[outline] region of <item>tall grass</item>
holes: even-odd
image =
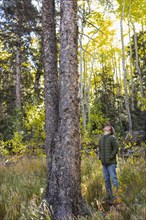
[[[105,188],[103,176],[102,174],[100,161],[95,158],[97,157],[89,157],[82,161],[82,186],[83,194],[86,200],[93,208],[95,212],[93,219],[99,218],[99,214],[101,214],[101,219],[103,218],[107,220],[146,220],[146,163],[144,158],[134,158],[132,157],[127,160],[121,159],[118,160],[117,173],[119,181],[120,186],[118,204],[114,206],[106,205],[101,201],[103,201],[103,197],[105,193]]]
[[[125,161],[122,159],[119,160],[117,172],[120,185],[120,197],[121,199],[119,204],[115,206],[111,206],[107,205],[102,202],[105,191],[104,181],[101,169],[101,165],[98,159],[92,155],[93,156],[87,156],[82,159],[82,193],[87,203],[92,207],[93,215],[89,217],[80,219],[99,220],[105,219],[108,220],[142,220],[146,219],[146,184],[145,180],[146,174],[146,165],[143,158],[136,159],[132,158]],[[36,159],[23,159],[14,165],[7,166],[0,166],[0,220],[45,220],[51,219],[46,214],[42,213],[40,206],[46,184],[46,164],[45,159],[38,158]]]
[[[7,220],[26,219],[24,220],[31,219],[39,219],[36,211],[36,213],[35,214],[35,210],[37,211],[39,204],[41,204],[42,197],[46,182],[46,173],[45,160],[43,159],[24,159],[20,161],[15,165],[11,165],[11,163],[9,167],[0,167],[0,220]]]

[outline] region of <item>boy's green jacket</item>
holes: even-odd
[[[106,134],[108,135],[103,135],[99,142],[99,158],[104,166],[105,165],[115,164],[117,163],[116,159],[116,155],[118,152],[118,142],[115,136],[114,135]]]

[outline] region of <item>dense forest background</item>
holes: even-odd
[[[55,220],[59,219],[106,220],[143,220],[146,216],[146,186],[145,181],[146,137],[146,0],[33,0],[1,0],[0,5],[0,220]],[[106,203],[103,199],[106,192],[101,163],[98,156],[98,142],[103,132],[103,126],[106,122],[110,122],[114,128],[119,142],[119,151],[117,157],[117,174],[120,187],[118,192],[113,191],[117,198],[111,204]]]
[[[131,135],[133,131],[141,131],[146,130],[146,4],[144,0],[128,1],[130,0],[105,1],[86,0],[88,1],[78,1],[78,26],[79,30],[78,49],[79,70],[80,78],[80,111],[81,115],[80,119],[82,139],[83,143],[92,141],[97,135],[102,133],[102,129],[103,125],[106,121],[110,121],[119,137],[125,137],[127,132]],[[41,151],[44,145],[45,135],[44,85],[44,63],[43,45],[41,1],[17,0],[3,0],[0,4],[0,25],[1,29],[0,34],[0,154],[9,154],[24,152],[31,149],[36,148]],[[58,47],[59,47],[60,35],[59,25],[60,17],[60,2],[56,0],[56,18]],[[59,62],[59,53],[58,55],[58,64]]]

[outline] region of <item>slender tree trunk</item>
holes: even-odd
[[[93,75],[94,79],[94,90],[95,92],[94,93],[96,97],[97,94],[97,84],[96,80],[97,74],[96,72],[92,73],[95,75]]]
[[[46,195],[45,195],[50,205],[53,200],[54,200],[53,195],[56,197],[58,192],[56,190],[55,185],[56,183],[52,181],[53,172],[55,168],[55,162],[53,161],[54,145],[54,137],[57,131],[58,127],[58,123],[59,101],[58,81],[57,66],[57,48],[56,39],[55,18],[55,5],[54,0],[43,0],[43,25],[44,47],[44,56],[45,54],[44,60],[45,66],[44,64],[45,72],[45,99],[46,121],[46,140],[45,144],[47,156],[47,180]]]
[[[134,35],[134,42],[135,48],[136,62],[136,68],[139,75],[140,83],[140,92],[142,99],[144,97],[143,84],[143,82],[141,70],[139,64],[138,49],[137,37],[134,23],[131,18],[131,23],[133,27]]]
[[[104,63],[103,58],[103,54],[102,57],[102,61],[101,65],[102,71],[102,84],[103,82],[102,87],[104,99],[105,112],[107,116],[108,114],[109,116],[108,105],[106,98],[107,88],[106,84],[105,71]]]
[[[89,134],[91,132],[91,128],[90,117],[90,102],[91,96],[90,98],[91,94],[90,96],[91,90],[91,82],[92,76],[94,73],[94,69],[95,55],[95,50],[94,53],[93,59],[91,63],[91,67],[90,74],[88,82],[88,93],[87,91],[88,95],[88,105],[87,103],[88,109],[88,124]]]
[[[116,97],[115,88],[116,88],[115,83],[116,83],[115,78],[117,75],[116,60],[114,60],[114,56],[113,54],[112,61],[112,67],[113,71],[112,80],[112,86],[113,96],[113,100],[111,100],[111,104],[113,108],[113,111],[116,107],[116,104],[115,106],[116,101]]]
[[[21,129],[21,124],[22,120],[21,115],[21,57],[20,59],[21,53],[21,42],[19,34],[17,37],[16,55],[16,73],[15,77],[16,89],[16,117],[15,126],[16,126],[15,128],[18,133]]]
[[[84,120],[85,131],[86,133],[87,121],[87,64],[86,55],[86,51],[84,51],[83,56],[83,98],[84,112],[83,119],[84,117],[83,121]]]
[[[122,95],[122,89],[121,74],[121,70],[120,61],[122,60],[119,60],[119,66],[118,64],[119,74],[119,89],[118,93],[121,99]],[[118,105],[119,109],[119,113],[120,123],[121,130],[123,130],[122,115],[123,108],[123,104],[119,99],[119,107]]]
[[[42,41],[43,37],[42,37],[40,44],[40,57],[39,61],[37,65],[37,70],[35,76],[34,88],[34,92],[35,102],[38,103],[40,102],[40,81],[39,83],[40,79],[40,78],[43,73],[43,39]]]
[[[143,21],[142,20],[142,25],[141,23],[142,29],[142,37],[143,45],[143,49],[144,57],[146,57],[146,50],[145,37],[145,33]],[[144,59],[144,61],[143,65],[146,66],[146,59]]]
[[[143,23],[145,22],[143,20],[141,26],[142,24],[142,35],[143,49],[143,53],[145,58],[146,56],[146,49],[145,36],[145,32],[146,30],[144,30],[144,26],[145,27]],[[146,66],[146,59],[143,59],[143,67]],[[144,94],[144,98],[146,98],[146,89],[144,89],[143,94],[144,92],[143,96]],[[143,73],[145,77],[145,73],[143,68]]]
[[[115,69],[116,83],[119,85],[117,89],[117,94],[121,96],[121,83],[119,77],[120,79],[120,67],[119,70],[119,76],[118,73],[118,67],[117,62],[118,62],[116,58],[116,54],[114,51],[114,57]]]
[[[118,67],[119,71],[119,84],[120,86],[119,91],[121,97],[122,95],[122,83],[121,70],[122,66],[121,68],[121,60],[120,58]]]
[[[120,23],[121,32],[121,36],[122,50],[122,62],[124,77],[124,93],[125,103],[125,107],[127,112],[128,120],[129,128],[129,132],[132,136],[132,122],[130,110],[129,105],[129,99],[127,89],[127,73],[125,63],[125,51],[124,46],[123,31],[123,21],[124,15],[125,1],[121,2],[123,3],[122,12]]]
[[[120,84],[118,74],[118,70],[117,65],[116,54],[114,50],[113,61],[113,67],[115,75],[116,81],[116,88],[117,92],[115,93],[113,88],[114,98],[115,96],[114,101],[114,103],[116,103],[116,99],[118,104],[117,108],[118,110],[119,117],[120,121],[119,119],[121,130],[122,130],[121,115],[121,110],[119,106],[122,104],[117,99],[118,98],[119,100],[120,94]],[[114,81],[114,75],[113,77],[113,83]],[[117,105],[115,105],[114,109],[116,106]]]
[[[128,23],[129,33],[128,31],[129,36],[130,50],[130,70],[131,84],[131,96],[132,110],[134,110],[134,85],[133,78],[132,63],[132,51],[131,38],[130,23],[128,19]]]
[[[21,74],[20,61],[20,45],[19,45],[15,48],[17,48],[16,51],[16,107],[17,109],[21,109],[21,82],[20,84],[21,79],[19,78],[21,78]]]
[[[132,52],[131,37],[131,32],[130,25],[131,11],[131,0],[130,0],[129,4],[130,4],[129,8],[129,12],[128,25],[128,33],[129,37],[130,49],[130,69],[131,83],[131,102],[132,110],[134,110],[134,83],[133,78],[132,63]]]

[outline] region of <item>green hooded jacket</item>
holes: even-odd
[[[117,164],[116,157],[117,152],[118,154],[118,142],[115,136],[110,134],[106,134],[108,135],[103,135],[99,142],[99,158],[101,161],[103,165]]]

